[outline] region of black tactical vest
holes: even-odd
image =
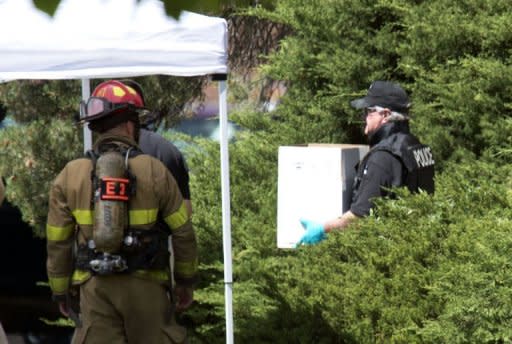
[[[430,147],[419,142],[417,138],[410,133],[407,122],[392,122],[382,127],[372,137],[370,141],[371,149],[359,164],[354,184],[352,202],[357,196],[360,183],[366,168],[366,164],[370,156],[378,151],[386,151],[396,157],[401,161],[403,168],[403,174],[404,178],[401,182],[401,186],[407,186],[411,192],[417,192],[421,189],[429,193],[434,193],[434,161]]]

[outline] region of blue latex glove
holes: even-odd
[[[303,244],[310,245],[316,244],[320,242],[325,239],[326,239],[326,235],[325,230],[323,224],[316,222],[304,219],[299,219],[302,225],[306,231],[299,241],[296,246]]]

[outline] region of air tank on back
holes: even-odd
[[[123,156],[117,152],[113,151],[101,154],[96,163],[96,170],[97,184],[94,196],[94,221],[93,238],[96,250],[107,253],[115,253],[119,251],[123,240],[124,231],[128,224],[128,181],[125,176],[125,162]]]

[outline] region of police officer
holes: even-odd
[[[188,169],[185,158],[178,148],[172,143],[159,134],[155,132],[154,123],[156,121],[155,112],[147,111],[142,111],[139,117],[141,129],[140,127],[138,143],[143,153],[148,154],[162,161],[169,170],[175,179],[181,192],[190,215],[192,215],[192,206],[191,201]],[[145,105],[144,94],[141,85],[133,80],[126,79],[121,81],[126,85],[134,89],[139,95]]]
[[[409,114],[410,102],[407,94],[399,85],[388,81],[376,81],[371,84],[365,97],[352,101],[351,106],[362,110],[366,125],[364,131],[369,139],[370,150],[359,164],[354,183],[352,200],[350,209],[338,218],[322,223],[301,219],[301,223],[306,231],[297,244],[315,244],[326,238],[326,233],[344,228],[355,219],[368,215],[373,205],[373,198],[390,196],[389,188],[407,186],[411,192],[416,192],[420,189],[430,193],[434,193],[434,161],[430,147],[424,145],[414,136],[409,132]]]
[[[186,330],[175,323],[175,312],[189,307],[193,299],[193,288],[197,279],[197,243],[187,210],[174,178],[160,161],[139,151],[136,141],[138,127],[138,111],[143,105],[141,98],[132,88],[112,79],[97,86],[88,101],[81,104],[81,117],[97,135],[92,152],[86,157],[70,161],[54,180],[50,190],[47,229],[47,272],[53,296],[63,314],[71,317],[73,312],[68,303],[71,285],[80,285],[80,316],[72,343],[182,343],[186,341]],[[125,178],[100,177],[99,170],[108,172],[115,160],[103,162],[102,158],[121,153],[126,169]],[[171,300],[167,237],[170,233],[173,237],[175,293],[177,300]],[[105,232],[104,241],[119,234],[119,227],[123,230],[118,248],[101,249],[99,233]],[[158,219],[163,219],[166,224],[164,229],[157,227]]]

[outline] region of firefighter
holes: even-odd
[[[175,312],[187,309],[193,301],[193,288],[197,281],[197,243],[187,210],[175,180],[163,164],[158,160],[141,152],[136,143],[139,122],[138,111],[143,105],[141,98],[132,88],[116,80],[109,80],[98,85],[89,99],[80,106],[82,119],[97,136],[91,152],[86,157],[70,161],[53,181],[50,192],[47,228],[47,272],[53,296],[63,314],[75,320],[76,328],[72,343],[182,343],[186,341],[186,330],[175,322]],[[69,303],[69,294],[75,285],[79,286],[81,314],[78,320]],[[173,294],[170,289],[169,248],[166,244],[171,233],[175,264],[174,271],[175,289]]]
[[[350,209],[338,218],[321,223],[301,218],[301,223],[306,231],[297,244],[315,244],[325,239],[327,233],[333,230],[341,230],[354,220],[368,215],[373,206],[373,198],[390,196],[390,188],[396,187],[407,186],[411,192],[418,192],[420,189],[429,193],[434,193],[434,161],[430,147],[422,144],[409,130],[409,113],[410,103],[408,95],[398,84],[387,81],[376,81],[371,84],[365,97],[352,101],[351,106],[363,110],[363,117],[366,123],[365,132],[369,140],[370,149],[367,155],[360,161],[354,182],[352,199]]]

